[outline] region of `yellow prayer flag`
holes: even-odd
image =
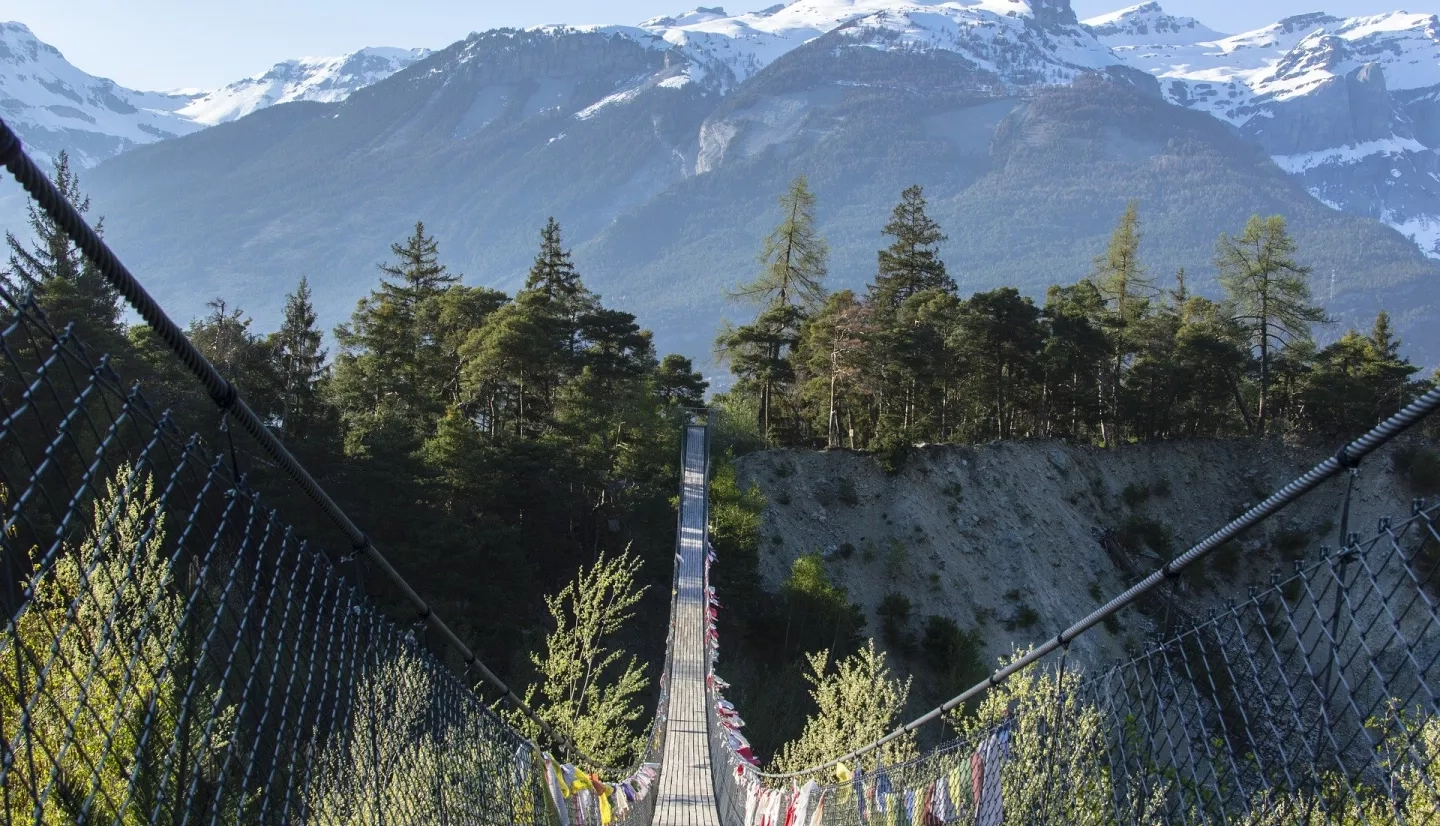
[[[613,818],[612,810],[608,795],[604,794],[598,795],[601,826],[609,826]]]

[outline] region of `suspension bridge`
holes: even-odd
[[[1111,600],[951,700],[879,738],[800,772],[766,773],[754,757],[718,666],[720,599],[708,581],[716,557],[707,537],[710,424],[700,416],[684,429],[670,625],[658,704],[644,754],[633,767],[601,767],[541,720],[460,638],[264,425],[32,162],[8,127],[0,123],[0,161],[202,384],[225,424],[205,439],[147,403],[143,388],[28,296],[0,292],[7,309],[0,333],[0,595],[6,610],[0,653],[0,806],[4,824],[544,824],[550,826],[995,826],[999,824],[1440,823],[1440,602],[1440,546],[1435,507],[1416,500],[1409,514],[1352,532],[1343,508],[1339,542],[1201,617],[1189,617],[1129,661],[1083,674],[1067,658],[1073,640],[1140,600],[1164,592],[1185,569],[1329,480],[1353,473],[1364,459],[1440,406],[1434,390]],[[234,441],[243,438],[289,486],[284,501],[268,502],[251,483]],[[377,611],[359,578],[377,571],[415,612],[407,623]],[[301,502],[349,542],[340,548],[317,546],[286,519]],[[945,726],[940,745],[920,753],[913,737],[924,726]],[[501,702],[531,724],[529,736],[494,710]]]

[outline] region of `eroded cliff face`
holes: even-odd
[[[742,457],[737,468],[742,485],[757,484],[767,497],[759,565],[766,589],[778,589],[798,556],[819,551],[825,556],[827,573],[867,614],[866,636],[882,637],[878,607],[887,594],[900,594],[911,602],[910,632],[918,637],[929,614],[943,616],[978,635],[990,660],[1048,638],[1224,524],[1327,456],[1323,451],[1292,449],[1274,442],[1191,441],[1104,450],[1055,442],[1008,442],[979,447],[927,447],[918,450],[891,476],[872,457],[846,452],[773,451]],[[1173,616],[1202,616],[1209,607],[1230,598],[1245,599],[1250,586],[1268,584],[1270,575],[1337,543],[1346,480],[1333,480],[1258,528],[1189,569],[1178,584]],[[1400,468],[1403,445],[1368,458],[1356,479],[1349,530],[1373,536],[1379,517],[1407,518],[1415,493]],[[1153,600],[1080,637],[1071,657],[1089,669],[1116,660],[1137,647],[1163,623],[1164,600]]]

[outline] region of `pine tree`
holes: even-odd
[[[517,301],[533,304],[539,312],[549,319],[571,360],[571,373],[578,371],[578,354],[581,347],[582,331],[585,316],[599,309],[598,299],[584,285],[573,263],[571,253],[563,248],[560,225],[551,217],[542,231],[540,248],[528,274],[524,290],[517,297]]]
[[[1096,259],[1094,280],[1110,311],[1107,321],[1111,336],[1112,368],[1108,381],[1108,427],[1106,416],[1101,419],[1102,438],[1107,445],[1120,439],[1120,398],[1124,368],[1135,347],[1135,324],[1147,314],[1150,300],[1155,291],[1153,280],[1147,276],[1139,255],[1139,247],[1141,239],[1137,201],[1130,201],[1113,232],[1105,254]]]
[[[1253,215],[1238,238],[1222,233],[1217,246],[1216,265],[1220,272],[1220,281],[1236,309],[1236,319],[1249,332],[1259,365],[1259,399],[1256,415],[1256,435],[1266,435],[1272,414],[1271,403],[1272,368],[1276,351],[1282,351],[1296,341],[1309,341],[1312,324],[1326,322],[1324,310],[1313,304],[1308,279],[1312,269],[1295,261],[1296,244],[1287,231],[1284,217],[1276,215],[1265,218]]]
[[[250,330],[252,322],[240,308],[232,308],[222,299],[214,299],[206,305],[212,310],[208,316],[192,321],[187,332],[188,337],[222,375],[231,380],[253,411],[264,419],[276,420],[280,413],[280,377],[269,346]]]
[[[842,434],[847,434],[850,448],[856,446],[852,412],[845,401],[852,395],[852,383],[860,372],[861,357],[869,324],[867,308],[850,290],[843,290],[830,296],[823,307],[804,326],[797,356],[811,378],[807,380],[807,392],[810,397],[821,401],[825,411],[824,427],[827,448],[841,447]],[[842,424],[842,417],[846,418],[850,424]]]
[[[760,278],[736,288],[735,295],[755,299],[764,306],[797,306],[808,311],[818,307],[824,297],[823,281],[828,271],[828,248],[824,240],[818,237],[815,225],[815,198],[804,175],[795,179],[780,200],[783,219],[767,238],[760,257],[763,267]]]
[[[395,243],[390,246],[396,260],[392,263],[380,265],[381,274],[393,280],[387,281],[382,278],[379,294],[411,313],[423,302],[439,294],[446,288],[461,281],[459,277],[448,272],[446,267],[438,261],[438,243],[433,236],[426,236],[423,222],[417,222],[413,233],[403,244]]]
[[[1109,344],[1103,328],[1104,301],[1092,280],[1085,279],[1069,287],[1052,286],[1048,291],[1044,312],[1048,333],[1040,358],[1043,372],[1045,433],[1048,437],[1061,436],[1075,439],[1092,438],[1093,428],[1098,428],[1102,413],[1102,378],[1108,358]]]
[[[1040,324],[1040,311],[1028,297],[1021,296],[1015,288],[1007,287],[975,295],[965,302],[951,335],[951,346],[961,359],[968,378],[973,414],[970,437],[974,439],[1006,439],[1016,435],[1021,412],[1033,403],[1029,396],[1039,355],[1044,344],[1044,331]]]
[[[10,232],[5,233],[10,255],[5,285],[16,296],[32,290],[57,330],[73,322],[82,342],[94,352],[118,356],[126,350],[126,341],[120,319],[119,296],[55,222],[32,203],[28,208],[28,222],[34,238],[29,246]],[[61,151],[53,162],[52,181],[61,194],[83,215],[90,210],[90,199],[81,192],[78,175],[71,169],[67,152]],[[97,232],[104,231],[102,219],[95,222]]]
[[[800,328],[806,317],[824,301],[823,279],[827,273],[828,246],[815,234],[815,199],[804,176],[796,178],[780,201],[784,219],[767,238],[761,255],[762,273],[755,281],[739,286],[733,295],[757,301],[763,308],[753,324],[723,330],[717,339],[717,349],[721,358],[730,362],[733,371],[741,377],[748,390],[757,394],[757,424],[766,440],[773,438],[772,419],[776,395],[792,384],[796,373],[788,358],[799,340]]]
[[[938,255],[938,245],[947,240],[938,223],[928,216],[922,186],[914,185],[903,191],[900,203],[895,206],[890,219],[882,233],[895,239],[891,245],[878,253],[878,274],[870,290],[871,300],[882,312],[892,312],[909,297],[921,291],[933,289],[954,293],[956,286]]]
[[[318,387],[326,372],[325,364],[326,352],[321,346],[322,334],[316,325],[318,319],[312,303],[308,281],[303,275],[294,292],[287,295],[282,325],[268,340],[278,367],[279,380],[281,429],[289,440],[303,440],[315,425],[322,403]]]
[[[698,408],[704,406],[704,397],[709,385],[700,372],[694,370],[691,360],[683,356],[675,354],[668,354],[662,359],[654,372],[653,381],[656,393],[664,405],[685,408]]]
[[[1389,313],[1382,309],[1378,314],[1372,328],[1369,338],[1379,354],[1386,359],[1398,359],[1400,342],[1395,336]]]
[[[392,244],[393,262],[379,265],[383,277],[379,288],[359,301],[349,324],[341,325],[334,330],[341,349],[335,365],[335,391],[341,410],[350,417],[399,416],[421,437],[428,434],[453,399],[446,392],[453,384],[456,355],[448,349],[439,321],[444,307],[440,298],[460,280],[438,262],[438,244],[434,238],[426,235],[423,223],[417,223],[413,234],[403,243]]]

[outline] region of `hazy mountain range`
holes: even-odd
[[[217,294],[238,302],[269,326],[287,289],[304,273],[316,284],[324,322],[337,323],[376,279],[375,265],[418,218],[439,235],[443,257],[472,282],[513,287],[525,270],[546,216],[557,216],[590,284],[656,330],[662,346],[704,356],[723,312],[725,288],[752,275],[761,237],[775,221],[774,199],[791,175],[810,174],[832,249],[832,286],[860,286],[871,276],[883,221],[904,185],[921,182],[950,238],[943,252],[964,290],[1012,283],[1033,294],[1085,275],[1127,198],[1140,197],[1148,263],[1162,281],[1184,266],[1192,286],[1213,290],[1213,240],[1254,213],[1286,213],[1317,276],[1317,293],[1343,321],[1364,325],[1381,305],[1393,310],[1416,358],[1440,362],[1440,269],[1440,25],[1434,15],[1392,14],[1346,19],[1307,14],[1231,37],[1150,3],[1080,22],[1065,0],[934,2],[907,0],[801,0],[744,15],[709,8],[626,26],[480,32],[437,52],[373,48],[338,58],[294,60],[216,91],[139,93],[81,72],[18,24],[0,24],[0,113],[42,154],[68,148],[89,168],[83,177],[115,245],[179,317],[189,317]],[[14,216],[14,186],[2,191]]]

